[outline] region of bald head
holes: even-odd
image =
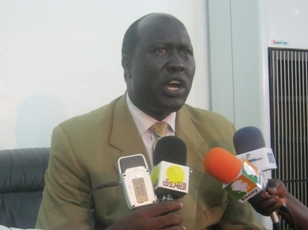
[[[126,55],[128,56],[132,56],[137,45],[140,40],[140,34],[138,33],[142,32],[142,29],[146,27],[149,23],[153,23],[153,25],[161,26],[160,22],[161,23],[167,22],[169,21],[170,22],[171,20],[176,21],[182,25],[185,29],[186,30],[184,24],[175,17],[169,14],[163,13],[151,13],[140,18],[131,24],[129,28],[127,30],[124,36],[122,46],[122,56]]]
[[[161,13],[154,13],[144,17],[139,21],[138,28],[138,32],[142,34],[143,30],[148,28],[149,27],[153,28],[151,29],[160,28],[165,28],[163,29],[168,30],[173,29],[169,27],[171,26],[178,25],[179,27],[183,27],[186,31],[184,24],[175,17],[169,14]]]

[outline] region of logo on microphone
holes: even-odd
[[[155,190],[157,189],[161,190],[164,189],[169,191],[172,190],[178,192],[177,194],[184,194],[188,193],[188,191],[189,167],[162,161],[162,162],[153,169],[151,176],[152,180]]]
[[[252,164],[247,160],[243,157],[242,163],[242,167],[241,171],[237,177],[234,181],[228,184],[224,185],[224,189],[238,200],[241,202],[244,202],[256,194],[260,191],[261,191],[262,185],[262,173]]]
[[[166,171],[166,178],[163,182],[164,187],[175,188],[182,190],[185,190],[186,188],[186,184],[187,183],[183,182],[185,178],[185,173],[181,167],[177,165],[173,165],[169,167],[168,167]]]
[[[248,154],[247,153],[246,158],[249,162],[259,161],[257,160],[262,160],[262,157],[257,158],[253,158],[252,154]]]

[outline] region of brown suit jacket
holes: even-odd
[[[50,229],[89,229],[89,222],[87,214],[87,203],[89,192],[98,185],[119,180],[119,175],[117,167],[117,161],[120,157],[138,153],[143,154],[150,165],[144,145],[129,111],[124,96],[116,99],[109,104],[87,114],[72,118],[64,122],[55,128],[52,136],[51,151],[49,166],[45,176],[46,185],[44,190],[42,203],[38,215],[37,228]],[[235,129],[231,123],[218,114],[184,105],[182,109],[177,112],[176,125],[176,136],[180,137],[187,145],[187,165],[193,169],[190,179],[189,193],[180,200],[184,206],[180,213],[184,219],[182,224],[189,230],[200,229],[247,229],[264,229],[255,222],[252,208],[248,203],[242,204],[227,195],[222,189],[222,185],[204,171],[203,160],[206,153],[213,147],[222,147],[234,153],[232,139]],[[93,195],[93,202],[94,206],[90,211],[91,221],[96,221],[96,229],[103,229],[109,226],[118,219],[131,212],[127,206],[121,185],[120,186],[98,190]]]

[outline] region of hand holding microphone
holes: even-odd
[[[244,157],[251,161],[255,165],[261,170],[264,171],[272,170],[277,168],[275,158],[271,149],[265,147],[265,142],[263,136],[261,132],[258,128],[252,126],[248,126],[240,129],[236,132],[233,138],[234,146],[236,150],[238,158]],[[275,181],[265,179],[265,182],[263,186],[264,190],[257,195],[250,199],[249,198],[249,202],[257,212],[263,215],[267,216],[271,216],[273,222],[279,222],[279,220],[276,211],[286,203],[285,199],[281,199],[274,195],[275,192],[273,188],[272,193],[268,190],[271,186],[277,191],[278,191],[283,198],[286,194],[286,189],[284,184],[282,188],[279,184],[279,190],[277,190],[278,185],[273,182]]]
[[[142,154],[135,154],[119,158],[118,163],[121,182],[117,181],[100,185],[94,190],[114,186],[121,184],[127,203],[129,209],[132,210],[129,214],[118,220],[111,226],[106,229],[111,230],[116,230],[137,229],[141,230],[154,229],[168,229],[169,227],[173,229],[183,230],[185,228],[179,225],[182,221],[182,217],[175,212],[179,211],[182,207],[182,203],[175,201],[165,201],[160,203],[156,203],[156,197],[154,194],[153,188],[147,164]],[[92,222],[89,220],[90,230],[93,229]],[[91,219],[89,215],[89,219]]]
[[[284,220],[285,219],[295,229],[307,229],[308,223],[308,208],[288,192],[283,182],[278,179],[269,179],[264,187],[267,191],[263,191],[249,200],[249,201],[256,211],[263,215],[271,216],[275,227],[279,220],[276,213],[278,212]],[[260,130],[255,127],[244,127],[236,132],[234,136],[234,145],[239,157],[242,156],[249,158],[250,157],[254,164],[258,165],[258,168],[265,171],[277,168],[274,156],[271,149],[265,147],[263,136]]]
[[[269,215],[271,212],[276,211],[280,214],[283,219],[295,229],[303,229],[303,230],[307,229],[308,223],[308,207],[307,207],[287,191],[287,189],[282,181],[278,179],[269,179],[268,181],[267,190],[263,192],[259,195],[254,197],[249,201],[255,209],[258,212],[263,215]],[[284,206],[285,203],[288,206]]]
[[[152,172],[152,181],[154,185],[154,191],[156,195],[162,202],[156,203],[152,193],[153,187],[148,185],[149,178],[147,165],[144,158],[141,154],[120,158],[118,162],[120,171],[121,180],[128,206],[133,211],[128,215],[119,220],[107,229],[109,230],[140,229],[166,229],[181,230],[186,229],[180,225],[182,218],[177,212],[182,208],[182,204],[175,200],[185,195],[188,191],[188,186],[189,168],[185,166],[186,162],[186,145],[181,139],[174,136],[168,136],[160,139],[157,143],[153,161],[155,166]]]
[[[257,212],[265,216],[270,216],[273,212],[278,211],[279,213],[279,210],[283,205],[287,203],[287,195],[288,193],[286,188],[284,184],[280,180],[276,179],[269,179],[267,184],[266,191],[262,191],[261,193],[254,197],[249,200],[249,202]]]
[[[235,134],[233,138],[234,146],[236,150],[237,156],[239,158],[244,157],[248,159],[252,163],[261,170],[266,171],[278,168],[277,167],[275,159],[273,152],[271,148],[266,148],[264,139],[262,133],[258,128],[252,126],[248,126],[238,130]],[[269,215],[276,229],[280,229],[279,224],[279,218],[276,211],[274,211]],[[266,189],[268,181],[266,176],[267,175],[263,174],[263,183],[262,185],[264,190]],[[255,198],[257,201],[257,197],[261,197],[261,195],[266,196],[266,193],[261,193]],[[250,199],[250,204],[252,201]]]

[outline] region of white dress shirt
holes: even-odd
[[[126,99],[128,107],[129,110],[137,127],[137,128],[145,146],[148,155],[151,162],[152,167],[153,165],[153,160],[152,147],[154,143],[155,138],[153,133],[149,129],[153,124],[157,122],[157,120],[151,117],[143,112],[134,105],[131,101],[128,95],[128,93],[126,93]],[[175,130],[176,112],[172,113],[162,120],[163,121],[169,124],[168,130],[167,131],[166,136],[174,136],[175,134]]]

